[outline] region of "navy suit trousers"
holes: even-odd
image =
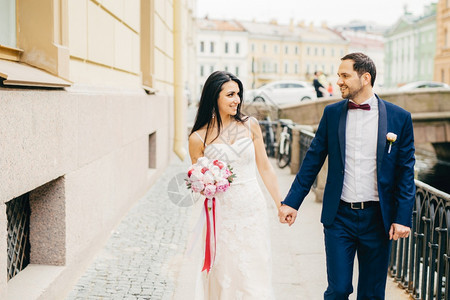
[[[364,300],[385,299],[385,288],[390,251],[391,242],[386,234],[383,224],[380,206],[378,205],[368,207],[362,210],[355,210],[341,203],[334,221],[330,226],[324,226],[328,281],[328,287],[324,294],[324,299],[329,300],[348,299],[348,296],[353,292],[352,281],[354,260],[356,254],[358,258],[359,273],[357,299]]]

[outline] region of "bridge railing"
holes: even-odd
[[[390,276],[415,299],[432,300],[450,299],[450,195],[436,189],[420,181],[415,180],[416,190],[411,232],[409,237],[392,242],[389,270]],[[312,141],[313,133],[300,131],[300,165]]]
[[[440,191],[420,181],[416,180],[416,199],[413,212],[413,224],[410,237],[393,242],[391,252],[390,275],[416,299],[450,299],[449,281],[450,277],[450,195]]]

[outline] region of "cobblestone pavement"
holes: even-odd
[[[173,204],[170,200],[168,194],[168,183],[189,166],[185,162],[175,162],[170,165],[143,198],[137,202],[113,232],[104,248],[96,257],[94,261],[81,278],[66,299],[70,300],[81,299],[171,299],[175,289],[175,282],[177,269],[172,267],[172,259],[186,243],[187,229],[184,225],[191,208],[181,207]]]

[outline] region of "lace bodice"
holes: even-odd
[[[206,146],[204,153],[205,157],[212,159],[218,159],[223,161],[230,165],[233,169],[233,173],[237,175],[233,184],[237,184],[249,181],[250,180],[256,179],[256,173],[255,154],[253,140],[249,137],[244,137],[237,140],[232,144],[213,143]]]

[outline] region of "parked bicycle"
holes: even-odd
[[[282,128],[278,145],[277,157],[276,158],[278,167],[283,168],[289,165],[291,160],[291,154],[292,132],[292,125],[295,123],[291,120],[287,119],[279,119],[279,123]]]
[[[278,122],[274,121],[271,121],[271,119],[268,115],[264,120],[260,120],[259,123],[262,129],[263,136],[263,140],[265,145],[266,151],[268,157],[275,157],[275,151],[276,147],[274,126],[277,126]]]

